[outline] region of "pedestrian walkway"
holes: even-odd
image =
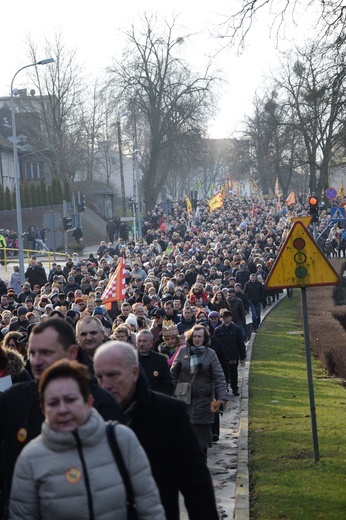
[[[222,519],[249,520],[249,482],[248,459],[248,416],[249,394],[249,375],[253,344],[256,334],[253,332],[247,344],[247,356],[245,364],[239,367],[238,371],[240,395],[238,398],[230,393],[227,407],[220,421],[220,438],[217,443],[213,443],[213,447],[208,450],[208,465],[213,481],[220,520]],[[262,321],[271,310],[284,298],[286,294],[280,294],[280,299],[270,306],[262,310],[261,315]],[[188,516],[181,501],[181,520],[188,520]],[[247,315],[247,321],[251,320],[251,315]]]

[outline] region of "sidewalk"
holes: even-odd
[[[247,358],[244,366],[239,365],[239,380],[240,398],[230,394],[226,411],[220,419],[220,438],[217,443],[213,443],[213,447],[208,450],[208,465],[213,481],[220,520],[222,519],[249,520],[249,483],[248,460],[248,417],[249,395],[249,378],[250,366],[253,344],[256,334],[253,332],[247,344]],[[286,295],[280,294],[280,300],[261,311],[262,322],[269,313]],[[181,498],[181,520],[189,520]],[[251,315],[247,315],[247,321],[251,321]]]

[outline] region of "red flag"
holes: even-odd
[[[126,292],[125,271],[124,260],[122,256],[120,261],[112,277],[109,281],[101,297],[103,304],[111,303],[115,301],[124,300]]]

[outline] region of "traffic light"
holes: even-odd
[[[82,195],[79,203],[78,204],[78,211],[80,212],[84,212],[85,210],[86,204],[85,195]]]
[[[317,197],[313,195],[309,197],[309,213],[312,217],[312,222],[318,222],[319,210],[319,202]]]
[[[70,229],[72,229],[72,218],[70,217],[63,217],[63,227],[64,231],[66,231]]]

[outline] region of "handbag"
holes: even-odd
[[[190,382],[178,382],[175,388],[174,394],[176,398],[188,404],[192,403],[191,402],[191,386],[192,386]]]
[[[128,520],[138,520],[138,516],[135,502],[133,488],[123,457],[116,438],[115,431],[115,427],[117,423],[113,422],[108,422],[106,429],[107,439],[115,461],[117,465],[123,481],[125,487],[126,493],[127,517]]]
[[[174,394],[176,398],[180,400],[185,402],[187,404],[191,404],[191,400],[192,386],[194,381],[197,374],[198,373],[194,373],[192,378],[190,382],[178,382],[175,388]]]

